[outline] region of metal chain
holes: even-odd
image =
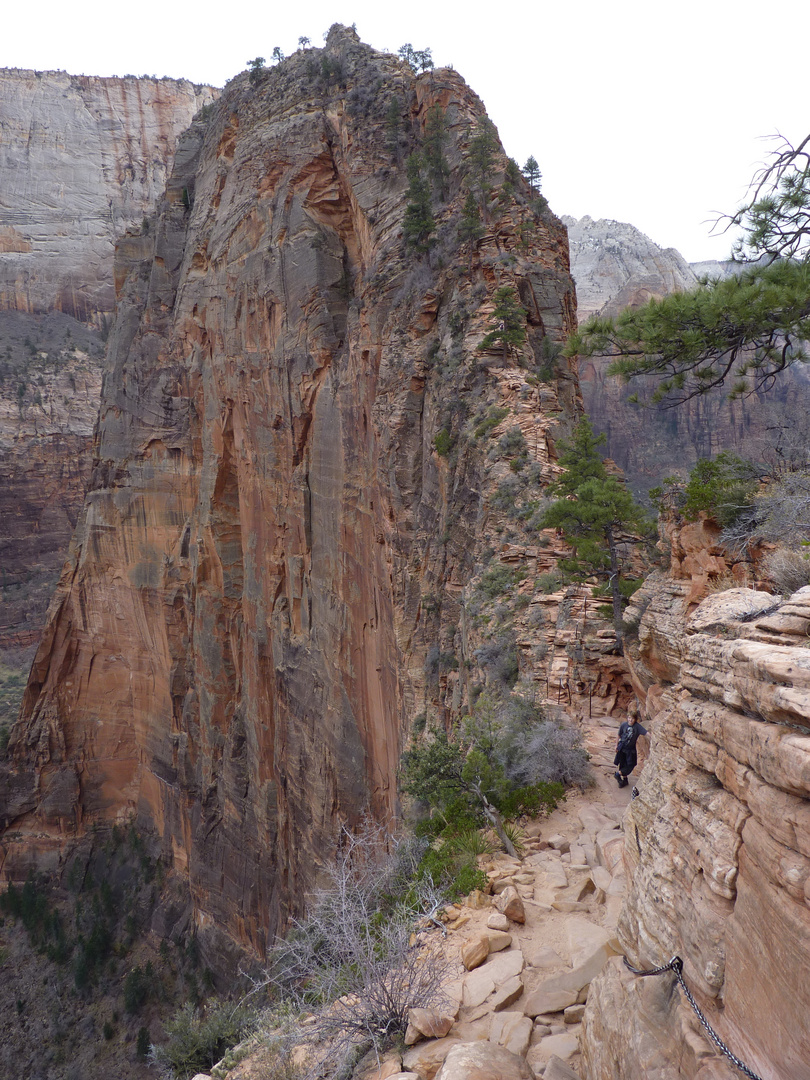
[[[632,966],[625,955],[624,959],[625,966],[635,975],[644,977],[662,974],[668,971],[673,972],[695,1014],[711,1039],[722,1053],[742,1072],[751,1080],[762,1080],[762,1078],[735,1056],[712,1028],[696,1002],[683,977],[683,961],[681,957],[676,955],[667,964],[657,968],[648,970],[639,970]]]

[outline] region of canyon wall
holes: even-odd
[[[765,1080],[806,1080],[810,1075],[810,994],[804,974],[810,957],[810,694],[810,587],[785,598],[746,588],[705,594],[707,575],[721,572],[725,561],[711,522],[697,522],[669,530],[675,552],[674,577],[655,573],[635,596],[627,618],[641,618],[637,640],[628,651],[632,676],[646,711],[652,749],[625,819],[625,862],[631,885],[619,925],[619,939],[634,966],[655,968],[677,954],[684,959],[684,976],[709,1022],[732,1051]],[[589,1080],[642,1076],[665,1080],[717,1080],[741,1075],[736,1068],[715,1052],[671,974],[637,979],[616,960],[593,986],[586,1016],[585,1056]]]
[[[200,108],[210,104],[219,92],[184,81],[149,78],[95,78],[52,72],[0,69],[0,587],[0,661],[15,669],[24,666],[41,633],[46,609],[83,502],[93,463],[93,431],[97,417],[106,333],[114,310],[113,255],[117,236],[130,227],[140,230],[146,215],[153,213],[173,163],[176,140]]]
[[[482,104],[453,70],[415,75],[406,63],[363,46],[351,30],[335,27],[323,50],[304,49],[255,81],[241,75],[182,138],[157,217],[119,242],[115,270],[117,301],[97,435],[97,464],[32,672],[3,780],[3,876],[20,878],[32,863],[60,874],[72,843],[96,824],[134,817],[157,837],[165,861],[189,887],[195,927],[262,950],[281,918],[299,905],[339,840],[340,828],[371,812],[384,821],[397,813],[396,774],[403,737],[417,712],[458,707],[467,696],[473,651],[486,631],[470,617],[463,603],[501,538],[504,553],[526,549],[526,520],[500,522],[488,496],[515,473],[499,441],[512,425],[525,445],[518,478],[527,492],[554,476],[554,439],[573,422],[581,406],[575,374],[564,360],[544,382],[534,374],[575,325],[575,303],[564,226],[533,206],[529,187],[500,191],[507,159],[496,147],[482,239],[461,253],[457,233],[471,133],[484,116]],[[444,109],[449,180],[437,207],[436,243],[429,258],[406,251],[402,234],[407,195],[403,158],[423,140],[427,111],[435,104]],[[477,348],[491,323],[494,291],[513,286],[527,312],[527,342],[514,350]],[[430,649],[457,656],[433,682]]]
[[[152,212],[165,187],[178,137],[201,107],[211,103],[217,91],[182,80],[128,77],[101,78],[17,69],[0,69],[0,309],[40,314],[58,310],[83,322],[97,321],[114,308],[112,268],[115,240],[126,229],[141,225],[144,216]]]
[[[653,298],[660,298],[674,291],[683,291],[697,285],[696,273],[675,248],[662,249],[633,225],[608,219],[595,220],[588,216],[578,219],[566,216],[562,219],[568,229],[572,271],[577,290],[578,314],[580,322],[594,315],[614,316],[626,306],[637,307]]]
[[[705,394],[673,409],[633,403],[632,394],[648,399],[654,385],[650,379],[639,378],[626,385],[607,373],[610,359],[595,357],[581,360],[579,374],[586,411],[595,429],[606,436],[605,453],[619,465],[635,494],[640,497],[669,474],[683,475],[701,458],[710,458],[725,450],[775,466],[800,453],[810,437],[806,403],[810,400],[810,375],[804,365],[796,365],[783,374],[771,389],[732,401],[722,389]],[[576,283],[580,323],[592,315],[614,316],[624,307],[638,307],[650,300],[697,286],[697,275],[724,276],[739,268],[730,263],[703,263],[690,266],[674,248],[663,249],[630,224],[585,217],[579,220],[564,218],[569,230],[572,272]]]

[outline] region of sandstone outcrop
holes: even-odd
[[[4,147],[0,167],[0,309],[37,314],[58,310],[87,323],[113,311],[114,303],[112,264],[115,240],[126,228],[140,227],[145,215],[152,214],[171,171],[177,138],[200,108],[211,103],[218,91],[183,80],[140,77],[101,78],[17,69],[0,69],[0,144]]]
[[[24,671],[43,628],[47,605],[65,558],[93,466],[93,432],[98,413],[104,340],[114,307],[113,254],[116,237],[127,228],[141,229],[147,216],[153,213],[173,163],[176,140],[198,110],[210,104],[219,92],[184,81],[148,78],[94,78],[51,72],[0,69],[0,306],[0,616],[0,659]]]
[[[696,607],[689,603],[692,579],[653,575],[633,601],[643,616],[630,668],[645,702],[653,746],[627,817],[624,858],[631,884],[618,929],[622,947],[637,967],[656,967],[677,953],[684,959],[684,976],[712,1026],[735,1053],[766,1080],[805,1080],[810,1074],[810,996],[804,974],[810,954],[810,849],[807,838],[810,815],[810,651],[805,646],[810,607],[810,588],[783,599],[743,588],[709,595]],[[739,1076],[730,1062],[716,1056],[671,975],[636,980],[616,960],[594,984],[585,1018],[584,1057],[591,1080],[643,1075],[661,1079]]]
[[[0,570],[3,590],[0,602],[0,657],[29,649],[39,641],[47,607],[77,522],[92,469],[93,439],[101,387],[101,346],[95,334],[67,316],[54,314],[37,321],[16,312],[0,312],[0,340],[11,353],[27,338],[34,354],[15,366],[7,362],[0,381]]]
[[[510,465],[486,460],[495,436],[475,437],[467,413],[509,400],[532,438],[527,453],[541,480],[554,474],[554,434],[574,417],[579,403],[575,374],[563,362],[549,384],[526,383],[526,374],[573,326],[575,308],[564,229],[549,212],[535,218],[528,192],[487,207],[487,231],[468,270],[455,238],[470,129],[483,114],[481,103],[453,70],[416,76],[405,63],[362,46],[351,30],[334,28],[324,50],[303,50],[266,74],[258,87],[241,75],[182,138],[158,217],[120,242],[116,264],[117,314],[110,341],[92,481],[12,739],[4,784],[3,874],[15,877],[37,856],[58,871],[62,852],[93,824],[135,817],[158,836],[164,859],[188,885],[201,937],[214,928],[261,951],[277,924],[315,883],[344,823],[396,815],[396,773],[404,732],[426,699],[425,656],[432,645],[450,642],[463,660],[477,642],[462,618],[461,599],[486,538],[487,495]],[[436,103],[445,109],[450,182],[439,216],[439,247],[429,261],[406,253],[401,235],[407,192],[401,158],[422,139],[427,110]],[[527,344],[512,357],[477,350],[489,322],[494,289],[513,285],[527,311]],[[393,99],[401,101],[401,145],[391,147],[388,114]],[[440,430],[458,442],[452,458],[436,451]]]

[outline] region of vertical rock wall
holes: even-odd
[[[87,322],[113,310],[112,263],[116,237],[154,210],[171,170],[177,138],[196,112],[214,99],[216,91],[184,81],[143,78],[103,78],[3,68],[0,79],[0,309],[41,314],[55,309]]]
[[[712,1026],[735,1054],[766,1080],[806,1080],[810,1075],[810,998],[805,973],[810,956],[810,682],[810,588],[785,599],[744,588],[711,594],[689,613],[690,581],[653,576],[633,599],[637,614],[644,612],[631,669],[646,706],[652,738],[651,756],[639,780],[640,797],[632,802],[625,821],[625,860],[632,883],[619,925],[620,940],[633,964],[654,968],[678,954],[685,960],[684,976]],[[713,1049],[671,975],[636,980],[617,960],[594,986],[586,1017],[585,1055],[590,1080],[642,1076],[666,1080],[739,1076],[739,1071]]]
[[[190,887],[198,928],[217,926],[256,949],[314,882],[342,827],[370,812],[384,820],[396,814],[396,767],[408,721],[418,709],[425,654],[444,635],[459,638],[460,593],[471,576],[480,544],[487,468],[482,445],[462,432],[470,398],[496,401],[504,359],[478,353],[498,285],[513,285],[527,310],[529,335],[519,363],[529,369],[571,330],[575,310],[564,229],[552,215],[530,211],[528,186],[517,200],[490,203],[484,236],[469,271],[456,236],[470,128],[484,113],[480,102],[454,71],[415,76],[401,61],[361,46],[353,31],[335,27],[324,50],[303,50],[253,84],[242,75],[182,140],[157,220],[119,245],[116,269],[118,304],[99,422],[98,463],[11,744],[12,762],[6,780],[4,874],[18,876],[32,857],[58,871],[65,849],[94,822],[136,816],[159,835],[165,857]],[[401,233],[407,193],[402,161],[423,137],[427,109],[435,103],[445,108],[450,191],[439,209],[438,246],[429,260],[406,253]],[[578,409],[576,378],[563,362],[535,420],[539,471],[553,473],[551,432]],[[437,455],[433,440],[443,425],[459,432],[459,449],[450,462]],[[496,151],[493,175],[502,177],[505,159]],[[390,122],[393,100],[400,102],[399,125]]]

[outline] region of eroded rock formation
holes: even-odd
[[[362,46],[353,31],[334,27],[324,50],[303,50],[253,84],[243,75],[183,138],[157,219],[120,242],[116,266],[117,309],[99,420],[97,466],[12,739],[5,802],[4,875],[19,875],[33,857],[58,870],[65,850],[95,822],[136,816],[159,836],[165,858],[189,884],[198,928],[215,926],[260,951],[280,918],[312,886],[342,827],[369,811],[384,819],[396,813],[396,769],[407,722],[423,705],[425,655],[431,645],[450,641],[465,655],[460,600],[485,537],[486,493],[509,464],[490,465],[466,417],[474,404],[485,410],[508,384],[534,440],[528,452],[541,477],[554,474],[553,434],[579,406],[575,374],[561,363],[551,384],[526,383],[526,372],[571,330],[576,313],[564,229],[550,213],[534,217],[529,190],[487,207],[486,233],[471,261],[459,257],[456,233],[470,129],[484,113],[480,102],[453,70],[416,76],[405,63]],[[401,236],[406,199],[403,156],[422,139],[428,109],[436,103],[445,110],[450,181],[438,220],[439,244],[429,260],[406,253]],[[478,352],[498,285],[514,286],[528,312],[528,341],[516,356]],[[455,454],[440,456],[434,440],[442,429],[458,442]],[[401,104],[399,133],[390,118],[393,99]]]
[[[689,289],[697,284],[697,275],[675,248],[663,249],[631,224],[607,219],[596,220],[586,216],[578,220],[570,217],[562,218],[568,229],[572,270],[577,289],[578,313],[580,322],[594,315],[614,315],[627,306],[637,307],[654,297],[660,298],[674,291]]]
[[[0,659],[21,666],[41,634],[47,602],[63,563],[83,500],[93,461],[93,431],[98,412],[105,334],[114,309],[113,256],[116,237],[127,228],[141,229],[145,216],[153,213],[172,167],[176,140],[200,108],[212,102],[217,92],[185,81],[148,78],[94,78],[63,73],[0,69],[0,456]]]
[[[638,642],[631,656],[631,671],[646,708],[652,739],[651,753],[625,820],[625,861],[631,884],[619,926],[620,943],[637,967],[656,967],[678,954],[685,960],[684,976],[709,1022],[735,1054],[766,1080],[805,1080],[810,1074],[810,996],[804,974],[810,954],[810,648],[810,588],[786,598],[744,588],[709,594],[696,606],[693,599],[705,588],[706,559],[699,559],[697,532],[682,549],[675,576],[653,575],[634,598],[635,614],[641,617]],[[593,986],[587,1013],[584,1052],[589,1080],[641,1076],[666,1080],[739,1076],[735,1066],[716,1054],[670,974],[637,980],[616,960]]]
[[[42,314],[56,309],[87,323],[113,310],[112,264],[115,241],[125,228],[140,227],[144,216],[153,212],[170,172],[177,138],[201,107],[211,103],[217,91],[182,80],[139,78],[101,78],[17,69],[0,69],[0,146],[0,185],[3,195],[0,211],[0,309]]]

